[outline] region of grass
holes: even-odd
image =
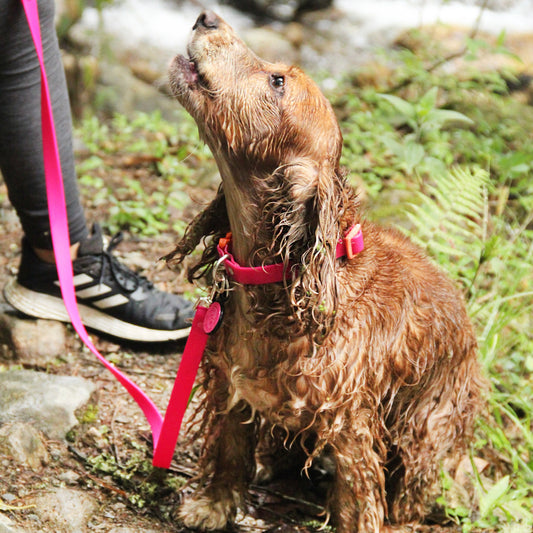
[[[449,519],[465,532],[527,532],[533,528],[533,202],[533,108],[517,101],[507,92],[505,80],[499,74],[471,71],[470,75],[455,79],[442,69],[426,67],[424,52],[418,55],[402,50],[387,54],[387,62],[394,64],[394,77],[383,81],[379,89],[354,84],[357,75],[347,77],[329,96],[339,116],[344,137],[342,164],[350,169],[350,178],[359,189],[372,218],[399,226],[423,247],[462,287],[478,334],[480,357],[491,384],[487,414],[480,419],[462,484],[443,472],[440,504]],[[210,155],[198,141],[194,124],[184,113],[173,126],[156,114],[129,121],[118,115],[109,125],[90,117],[81,124],[78,132],[87,148],[79,167],[82,191],[95,205],[102,201],[110,205],[109,229],[124,228],[145,236],[162,231],[182,231],[184,222],[170,214],[183,212],[188,202],[188,193],[214,187],[217,177]],[[111,156],[135,156],[151,163],[145,169],[153,186],[147,191],[129,170],[113,186],[105,178]]]

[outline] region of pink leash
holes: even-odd
[[[169,468],[178,437],[180,428],[208,336],[203,329],[203,324],[206,308],[199,305],[195,315],[164,418],[148,395],[100,354],[94,346],[82,322],[77,305],[74,288],[66,205],[59,154],[43,55],[37,0],[22,0],[41,68],[41,104],[44,163],[52,242],[63,300],[74,328],[87,347],[127,390],[141,408],[151,428],[154,446],[153,465],[158,467]]]

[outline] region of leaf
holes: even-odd
[[[405,146],[390,137],[386,136],[382,138],[382,142],[389,151],[398,158],[402,158],[404,147]]]
[[[378,94],[377,96],[385,100],[391,104],[400,114],[406,118],[411,119],[416,119],[416,111],[414,105],[399,97],[393,95],[385,94]]]
[[[510,478],[507,474],[495,484],[484,494],[480,496],[479,506],[481,518],[482,517],[486,518],[495,507],[502,504],[500,501],[510,488]]]
[[[433,175],[433,184],[426,186],[425,191],[418,194],[416,203],[409,206],[408,217],[412,224],[411,228],[405,231],[410,237],[437,259],[441,265],[446,267],[452,276],[463,281],[466,286],[470,285],[469,280],[474,279],[486,245],[485,224],[485,214],[488,202],[486,190],[489,185],[488,173],[481,169],[467,169],[455,168],[450,171]],[[490,244],[484,253],[491,253]]]
[[[420,117],[424,117],[432,110],[436,107],[437,101],[438,91],[438,87],[433,87],[423,95],[416,106],[417,114]]]
[[[423,120],[423,127],[426,129],[439,129],[443,126],[452,122],[457,123],[461,123],[470,125],[475,123],[470,118],[459,112],[453,110],[441,109],[431,109]]]
[[[407,167],[409,172],[421,163],[425,155],[425,151],[423,147],[418,143],[411,142],[404,146],[403,155],[403,162]]]

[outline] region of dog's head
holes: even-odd
[[[333,109],[316,84],[299,68],[265,61],[256,56],[221,18],[211,12],[203,12],[196,21],[188,48],[188,57],[179,54],[171,64],[169,73],[170,85],[175,96],[196,121],[201,136],[211,149],[221,172],[231,229],[234,234],[234,255],[241,262],[275,261],[277,256],[287,263],[301,264],[300,275],[290,288],[293,307],[299,311],[312,308],[314,314],[333,316],[336,301],[335,268],[335,245],[346,223],[346,195],[343,176],[339,169],[342,138]]]
[[[318,165],[325,163],[336,166],[340,157],[341,137],[336,119],[329,103],[316,85],[299,68],[260,60],[236,35],[231,27],[213,12],[203,12],[196,21],[188,48],[188,58],[180,55],[175,58],[170,69],[170,82],[173,93],[196,121],[202,136],[218,159],[221,154],[228,164],[237,159],[240,164],[250,162],[255,166],[276,167],[301,157],[310,158]]]

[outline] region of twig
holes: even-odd
[[[129,501],[128,494],[126,491],[117,488],[98,477],[86,472],[85,476],[95,483],[106,489],[119,495],[125,499],[125,500]]]
[[[153,371],[148,371],[127,367],[121,367],[121,369],[130,374],[143,375],[169,380],[174,380],[175,376],[171,374],[164,374]]]
[[[250,488],[257,492],[262,492],[267,493],[280,498],[286,501],[306,506],[312,508],[316,511],[321,513],[325,512],[325,508],[319,505],[312,502],[291,496],[285,494],[269,488],[267,487],[256,485],[251,485]]]
[[[74,455],[75,455],[78,460],[86,465],[88,462],[88,458],[83,454],[71,445],[69,445],[71,444],[67,445],[67,449]]]
[[[118,410],[123,406],[123,402],[119,402],[114,410],[111,421],[112,446],[113,454],[116,462],[119,467],[122,467],[122,465],[119,457],[117,444],[116,442],[115,421],[117,414]]]
[[[36,506],[35,504],[24,505],[20,506],[14,506],[5,504],[1,502],[0,503],[0,511],[14,511],[25,510],[33,508],[37,507]]]

